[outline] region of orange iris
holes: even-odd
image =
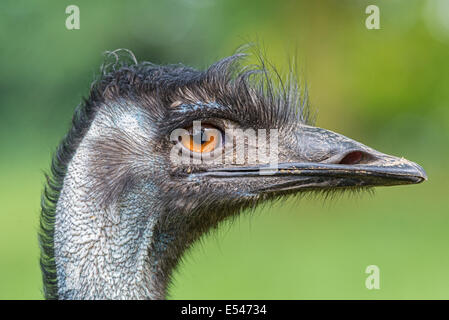
[[[193,133],[193,126],[187,129],[188,133],[181,137],[181,142],[184,147],[193,152],[198,153],[207,153],[212,151],[219,147],[221,142],[221,132],[216,128],[210,125],[202,125],[200,131]]]

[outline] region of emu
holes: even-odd
[[[202,72],[179,64],[162,66],[144,62],[118,60],[104,68],[100,77],[92,84],[89,96],[75,110],[71,128],[56,150],[43,194],[39,238],[45,298],[50,299],[165,299],[172,272],[183,254],[200,236],[217,227],[219,223],[261,203],[311,191],[331,191],[419,183],[428,178],[420,166],[405,159],[384,154],[342,135],[313,126],[306,96],[293,79],[287,82],[277,81],[277,73],[270,72],[262,62],[260,67],[243,67],[241,61],[245,55],[240,53],[220,60]],[[240,164],[235,161],[235,137],[227,136],[226,129],[277,129],[277,169],[264,174],[268,163],[251,159],[248,151]],[[266,148],[245,137],[243,147],[263,153]],[[202,156],[211,153],[223,161],[201,161]],[[188,161],[175,161],[173,154],[187,154]],[[179,129],[181,133],[177,139],[171,139],[172,132]]]

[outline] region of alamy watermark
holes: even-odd
[[[170,153],[170,159],[175,164],[188,164],[198,165],[203,164],[212,165],[217,164],[255,166],[259,167],[259,174],[264,174],[268,175],[276,172],[278,168],[278,138],[279,134],[277,129],[252,129],[228,128],[223,132],[215,128],[209,129],[206,135],[200,121],[194,121],[191,130],[181,128],[173,130],[170,136],[170,140],[175,142]],[[213,147],[209,147],[210,150],[205,150],[200,146],[210,144],[213,143]]]
[[[370,265],[366,267],[365,272],[365,273],[370,275],[365,279],[365,286],[368,290],[372,290],[374,289],[379,290],[380,288],[380,270],[378,266],[376,265]]]
[[[66,19],[65,24],[66,28],[69,30],[79,30],[80,28],[80,10],[78,6],[76,5],[70,5],[66,7],[65,12],[65,13],[69,15]]]
[[[365,13],[369,15],[366,19],[365,24],[366,28],[370,30],[375,29],[380,29],[380,10],[378,6],[374,5],[370,5],[366,7],[365,12]]]

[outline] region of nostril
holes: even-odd
[[[344,156],[342,160],[340,160],[339,164],[350,165],[359,164],[364,157],[364,153],[360,151],[353,151]]]
[[[336,164],[346,165],[367,164],[371,164],[377,161],[377,156],[373,153],[365,151],[359,150],[354,150],[349,151],[337,153],[321,162],[321,163]]]

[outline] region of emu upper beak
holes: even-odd
[[[318,189],[399,185],[404,184],[415,184],[427,180],[426,172],[417,164],[406,159],[384,154],[346,137],[328,130],[309,126],[302,126],[296,135],[295,143],[288,158],[301,160],[293,162],[280,162],[272,173],[268,175],[264,174],[260,177],[276,177],[271,184],[269,179],[263,187],[255,191],[262,192],[289,191],[307,189]],[[268,166],[261,166],[210,168],[205,175],[219,177],[239,177],[257,176],[261,174],[261,170]]]

